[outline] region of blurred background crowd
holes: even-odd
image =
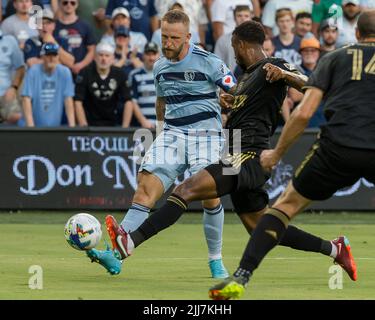
[[[375,0],[177,0],[0,0],[0,126],[35,126],[39,127],[68,126],[114,126],[154,128],[156,117],[154,105],[156,98],[152,68],[161,53],[160,19],[168,10],[175,9],[186,11],[191,21],[191,43],[218,55],[239,78],[243,72],[236,64],[231,44],[231,33],[237,25],[249,20],[255,20],[263,24],[267,35],[264,48],[267,55],[282,58],[308,76],[315,68],[319,59],[328,52],[357,41],[355,35],[356,22],[361,11],[375,8]],[[280,126],[285,121],[302,98],[302,94],[291,88],[283,105]],[[324,123],[323,104],[311,121],[309,127],[316,127]]]

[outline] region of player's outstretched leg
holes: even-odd
[[[121,272],[122,262],[120,261],[120,257],[119,253],[115,250],[111,250],[107,244],[107,249],[105,250],[89,249],[91,250],[86,251],[87,256],[91,259],[92,262],[94,262],[98,263],[104,267],[111,275],[116,275],[120,273]]]

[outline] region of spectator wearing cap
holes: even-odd
[[[109,43],[99,43],[96,49],[95,58],[93,63],[81,71],[76,80],[75,99],[75,107],[79,126],[117,126],[121,112],[121,109],[132,108],[132,106],[128,106],[131,102],[131,98],[129,90],[126,85],[126,81],[124,73],[118,68],[113,66],[114,60],[114,49]]]
[[[336,44],[338,36],[338,30],[337,26],[332,19],[332,21],[329,19],[327,19],[322,22],[320,29],[321,41],[322,42],[321,49],[321,57],[326,53],[330,52],[336,49]]]
[[[301,12],[296,15],[295,20],[295,28],[294,33],[298,36],[302,38],[307,34],[307,33],[312,32],[312,22],[311,13],[305,12]]]
[[[38,30],[39,32],[39,37],[33,38],[28,39],[25,44],[24,51],[24,55],[27,66],[30,67],[35,64],[42,63],[42,58],[40,57],[40,53],[43,43],[52,43],[59,44],[59,62],[64,65],[70,68],[74,65],[74,56],[68,52],[69,48],[67,41],[64,39],[59,38],[55,38],[53,34],[56,26],[55,20],[53,12],[49,9],[43,9],[42,28]]]
[[[161,28],[159,28],[153,33],[151,41],[152,42],[156,43],[161,50],[162,44],[162,40]],[[191,28],[191,24],[190,26],[190,31],[191,35],[190,42],[192,44],[200,44],[204,45],[204,43],[201,43],[199,34]],[[169,11],[174,10],[179,10],[184,11],[185,13],[184,8],[179,2],[175,1],[169,8]]]
[[[132,109],[125,109],[125,125],[135,127],[154,128],[156,121],[156,112],[155,108],[156,98],[156,92],[153,73],[153,66],[160,56],[158,45],[153,42],[149,42],[144,49],[143,59],[144,66],[133,70],[129,76],[128,85],[131,89],[132,103]]]
[[[140,32],[144,34],[147,40],[150,40],[152,34],[158,27],[159,21],[156,9],[155,10],[154,0],[134,0],[130,1],[118,0],[109,0],[106,9],[106,14],[108,18],[110,18],[114,10],[119,7],[123,7],[127,9],[130,14],[131,20],[131,25],[130,27],[131,31]]]
[[[53,127],[61,125],[64,114],[64,106],[68,125],[71,127],[75,126],[75,120],[73,99],[74,95],[74,86],[72,76],[69,68],[60,64],[58,56],[59,52],[59,46],[54,43],[44,43],[41,50],[42,64],[36,64],[29,68],[26,75],[22,92],[22,103],[24,115],[24,120],[19,125],[23,125],[25,121],[27,127]]]
[[[130,15],[127,9],[123,7],[120,7],[115,9],[112,13],[112,18],[110,26],[106,34],[102,37],[101,42],[107,42],[114,46],[115,46],[114,30],[121,26],[127,27],[130,31],[129,35],[130,37],[130,47],[132,51],[135,50],[143,54],[143,49],[147,42],[147,40],[143,33],[139,32],[132,31],[130,26],[131,22]]]
[[[334,13],[340,14],[341,10],[340,5],[341,7],[342,0],[320,0],[318,1],[314,1],[312,11],[312,18],[313,22],[312,31],[317,39],[319,36],[319,32],[320,26],[322,22],[323,21],[330,18]]]
[[[342,23],[338,25],[338,29],[339,33],[338,38],[336,44],[337,48],[353,43],[357,43],[356,32],[357,22],[359,15],[361,11],[360,2],[359,0],[343,0],[342,3],[343,12],[343,16]]]
[[[6,121],[6,123],[13,124],[17,122],[21,117],[21,105],[17,93],[23,79],[25,70],[24,65],[24,58],[22,52],[19,47],[16,39],[10,35],[3,35],[0,30],[0,109],[0,122]]]
[[[301,65],[301,57],[299,52],[301,40],[301,38],[293,33],[294,24],[294,20],[293,15],[291,10],[287,8],[277,10],[275,20],[276,18],[276,23],[279,29],[279,35],[273,38],[272,40],[275,47],[274,57],[285,59],[289,63],[295,66]]]
[[[124,26],[119,26],[115,31],[115,46],[116,44],[115,51],[115,66],[116,66],[122,69],[127,80],[129,75],[133,69],[143,67],[142,59],[142,55],[136,50],[131,50],[130,43],[131,40],[130,35],[130,30]]]
[[[64,39],[67,41],[69,48],[69,52],[74,56],[75,62],[71,69],[74,75],[77,75],[81,70],[92,62],[94,58],[96,42],[91,27],[77,16],[76,11],[79,4],[78,0],[59,0],[59,18],[56,23],[56,27],[54,32],[54,36]]]
[[[319,41],[312,33],[308,33],[301,41],[300,51],[302,59],[302,62],[300,66],[301,72],[305,75],[309,77],[317,66],[320,56],[320,45]],[[321,104],[318,110],[310,120],[308,127],[317,127],[324,123],[325,119],[323,113],[323,104]],[[292,88],[288,89],[288,95],[294,103],[294,107],[302,100],[303,94]]]
[[[38,37],[38,31],[30,27],[29,23],[30,19],[29,12],[33,4],[31,0],[13,0],[13,4],[16,11],[16,13],[12,15],[5,19],[1,25],[1,29],[4,35],[8,34],[14,36],[18,41],[20,48],[23,49],[25,44],[26,40],[32,37]]]

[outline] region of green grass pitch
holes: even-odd
[[[219,281],[210,278],[207,263],[207,254],[200,214],[186,214],[176,225],[162,232],[139,247],[133,255],[124,262],[122,273],[117,276],[110,276],[100,265],[90,262],[85,254],[69,247],[64,238],[63,230],[66,220],[75,213],[27,212],[29,213],[0,213],[0,299],[152,299],[193,300],[208,299],[208,288]],[[328,283],[331,276],[329,269],[332,265],[332,259],[323,255],[298,251],[278,246],[266,259],[254,275],[242,299],[375,299],[375,215],[368,213],[314,214],[301,214],[295,221],[295,225],[329,240],[343,233],[349,237],[358,268],[358,282],[352,282],[344,272],[342,289],[330,289]],[[229,213],[225,217],[224,240],[223,253],[226,266],[232,272],[237,266],[248,238],[244,228],[235,214]],[[31,276],[28,269],[34,265],[41,266],[43,271],[43,290],[30,289],[28,283]],[[105,214],[92,213],[103,223]],[[115,214],[120,221],[123,214]],[[104,229],[104,238],[109,239]]]

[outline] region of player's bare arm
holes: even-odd
[[[303,133],[311,118],[318,108],[323,97],[323,91],[315,87],[307,90],[302,101],[293,112],[284,126],[280,137],[275,148],[270,150],[264,150],[261,154],[260,160],[263,168],[268,171],[272,169],[278,162],[288,149],[300,136]]]
[[[277,66],[270,63],[268,63],[264,65],[263,69],[265,69],[267,73],[266,76],[266,80],[270,82],[271,83],[276,81],[283,80],[287,83],[287,85],[292,87],[298,90],[298,91],[302,91],[303,85],[304,87],[308,79],[308,77],[298,72],[292,72],[284,70]]]
[[[157,97],[155,106],[156,112],[156,117],[157,121],[156,126],[156,133],[157,135],[162,131],[163,127],[165,111],[166,104],[165,103],[165,99],[162,97]]]
[[[156,108],[156,117],[158,122],[162,122],[164,121],[165,109],[165,99],[161,97],[157,97],[155,108]]]

